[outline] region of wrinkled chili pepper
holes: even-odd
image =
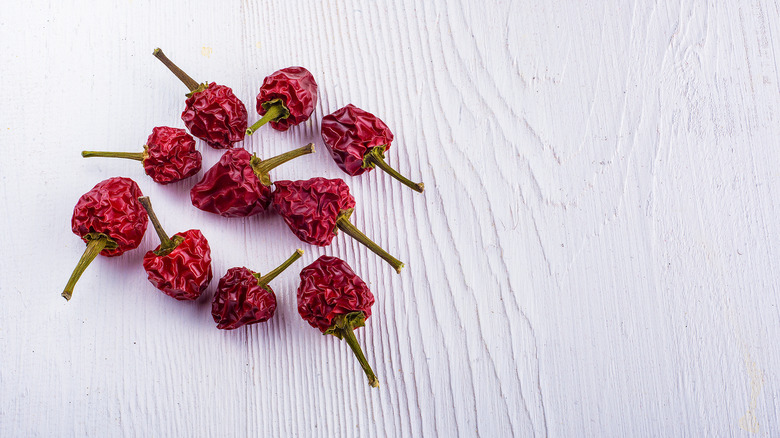
[[[193,229],[178,233],[169,238],[163,229],[152,208],[150,198],[145,196],[138,199],[147,212],[150,219],[162,243],[154,250],[150,250],[146,253],[143,260],[143,266],[151,283],[165,294],[179,300],[195,300],[205,291],[212,278],[210,246],[200,230]]]
[[[424,192],[424,183],[416,183],[403,176],[384,161],[384,154],[390,147],[394,137],[391,131],[383,121],[374,115],[350,104],[324,117],[321,124],[321,136],[337,165],[345,172],[354,176],[370,171],[375,167],[379,167],[400,182],[418,192]]]
[[[193,206],[202,210],[228,217],[244,217],[254,215],[264,211],[268,208],[271,201],[271,181],[268,172],[279,165],[300,156],[314,152],[314,145],[310,144],[265,160],[261,159],[242,148],[236,148],[226,151],[218,162],[204,174],[203,179],[192,188],[190,193]]]
[[[273,205],[292,231],[301,240],[312,245],[326,246],[331,243],[338,230],[341,230],[367,247],[386,261],[399,273],[404,264],[376,244],[351,223],[349,219],[354,210],[355,202],[345,182],[340,179],[327,179],[319,177],[301,181],[276,181],[273,196]]]
[[[264,275],[259,274],[244,267],[236,267],[229,269],[219,282],[212,306],[212,315],[219,329],[233,330],[244,325],[267,321],[273,316],[277,306],[275,293],[268,283],[301,257],[303,250],[298,249],[292,256],[275,269]]]
[[[243,140],[247,126],[247,111],[245,105],[236,97],[231,88],[211,82],[199,84],[167,58],[158,47],[153,53],[163,64],[187,86],[190,91],[187,95],[186,106],[181,117],[187,127],[194,136],[204,141],[214,148],[221,149],[231,148],[234,143]]]
[[[134,153],[130,152],[88,151],[82,151],[82,157],[108,157],[134,159],[142,162],[145,171],[156,183],[167,184],[181,180],[196,174],[201,169],[202,161],[201,153],[195,149],[195,140],[183,129],[168,127],[154,127],[143,148],[143,152]]]
[[[263,117],[246,130],[246,135],[251,135],[266,123],[270,122],[272,127],[279,131],[287,131],[289,127],[303,122],[309,119],[317,102],[317,85],[312,74],[306,69],[302,67],[289,67],[277,71],[265,78],[256,99],[256,110]]]
[[[74,209],[72,219],[72,231],[79,236],[87,243],[86,249],[70,277],[62,295],[67,300],[71,299],[74,287],[86,268],[99,254],[108,257],[118,256],[129,250],[134,249],[140,244],[148,224],[147,212],[138,201],[138,197],[142,196],[141,190],[132,179],[120,177],[114,177],[98,183],[89,191],[80,197]]]
[[[337,257],[322,256],[300,272],[301,283],[297,291],[298,312],[311,326],[318,329],[324,334],[330,334],[346,341],[356,356],[372,387],[379,387],[379,382],[363,353],[353,331],[354,329],[364,326],[365,322],[371,315],[371,307],[374,303],[374,297],[365,282],[357,276],[347,263]]]

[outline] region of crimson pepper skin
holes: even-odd
[[[229,87],[212,82],[201,91],[195,91],[188,96],[185,109],[182,113],[181,117],[187,127],[194,136],[201,139],[214,148],[219,149],[225,149],[233,147],[233,143],[243,140],[247,126],[247,111],[243,103],[237,98]]]
[[[190,193],[192,204],[199,209],[226,217],[246,217],[264,212],[269,207],[271,200],[271,181],[268,172],[275,167],[296,157],[314,152],[313,143],[266,160],[261,159],[242,148],[236,148],[226,151],[218,162],[204,174],[203,179],[192,188]]]
[[[404,264],[392,256],[371,240],[351,223],[349,219],[356,204],[345,182],[340,179],[327,179],[319,177],[307,180],[297,181],[280,180],[275,182],[275,190],[273,194],[273,207],[283,218],[292,232],[301,240],[307,243],[319,246],[329,246],[339,229],[366,246],[390,264],[399,273]]]
[[[146,253],[143,260],[143,266],[151,283],[164,293],[178,300],[195,300],[205,291],[212,278],[210,247],[204,235],[198,230],[193,229],[178,233],[169,238],[163,229],[152,208],[151,203],[148,197],[139,197],[139,201],[146,210],[151,221],[161,241],[157,248]]]
[[[118,256],[129,250],[136,248],[140,244],[148,224],[148,215],[137,199],[142,193],[137,184],[129,178],[115,177],[100,182],[89,191],[80,197],[74,209],[72,219],[72,230],[88,245],[61,295],[70,301],[75,284],[86,268],[98,254],[108,257]]]
[[[173,73],[191,90],[187,95],[186,105],[181,117],[187,127],[193,135],[216,149],[225,149],[233,147],[233,143],[240,141],[244,138],[247,125],[247,111],[245,105],[236,97],[231,88],[214,82],[199,84],[168,59],[158,47],[153,53]]]
[[[238,267],[230,268],[220,280],[212,305],[212,315],[218,329],[233,330],[245,325],[267,321],[273,316],[277,306],[276,295],[268,283],[304,254],[299,248],[291,257],[274,270],[263,276],[244,267]]]
[[[267,122],[275,129],[279,131],[286,131],[292,126],[299,124],[309,119],[317,103],[317,84],[312,74],[305,68],[296,66],[282,69],[275,72],[265,78],[256,99],[256,108],[259,115],[264,116],[247,130],[245,134],[250,135]]]
[[[202,168],[202,157],[195,147],[195,140],[183,129],[168,127],[154,127],[144,146],[144,151],[140,153],[114,152],[104,151],[82,151],[82,157],[108,157],[133,159],[141,161],[146,172],[156,183],[165,184],[179,181],[194,175]]]
[[[425,189],[423,183],[415,183],[404,177],[384,161],[384,154],[390,147],[394,137],[387,125],[378,117],[351,104],[344,107],[324,117],[321,124],[321,136],[335,162],[346,173],[353,176],[360,175],[371,170],[377,166],[415,191],[421,192]]]
[[[323,256],[303,269],[300,274],[301,282],[297,291],[297,305],[300,316],[312,326],[325,334],[330,334],[346,341],[354,352],[366,374],[370,385],[377,388],[380,384],[364,355],[352,330],[362,327],[371,314],[371,307],[375,301],[374,297],[365,282],[357,276],[347,263],[337,257]]]

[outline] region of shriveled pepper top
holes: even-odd
[[[302,270],[300,274],[301,282],[297,291],[298,312],[311,326],[317,328],[324,334],[333,328],[335,319],[339,316],[360,312],[364,314],[363,321],[371,316],[371,307],[375,301],[374,297],[365,282],[359,278],[347,263],[339,258],[328,256],[322,256]]]
[[[256,105],[257,112],[262,116],[266,114],[269,108],[276,103],[281,103],[289,114],[269,122],[275,130],[286,131],[289,127],[307,121],[313,112],[317,102],[317,85],[312,74],[305,67],[294,66],[279,70],[265,78],[257,96]]]
[[[72,219],[72,230],[87,243],[99,234],[105,234],[113,243],[108,245],[99,254],[110,257],[117,256],[140,245],[148,224],[148,216],[146,211],[138,201],[138,197],[142,196],[141,190],[132,179],[121,177],[115,177],[103,181],[95,185],[93,189],[82,195],[74,208]]]

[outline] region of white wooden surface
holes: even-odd
[[[411,1],[78,2],[64,1],[5,2],[0,9],[1,148],[0,291],[0,436],[595,436],[780,436],[780,332],[778,302],[780,178],[780,3],[776,0],[706,2],[659,0],[655,2]],[[218,278],[232,265],[267,271],[300,245],[277,216],[227,220],[193,209],[187,195],[195,179],[164,188],[145,177],[138,162],[79,158],[81,149],[139,150],[154,125],[179,126],[185,88],[150,55],[157,45],[196,79],[229,84],[251,109],[262,77],[281,67],[303,64],[320,83],[320,102],[310,123],[283,134],[265,128],[243,145],[267,157],[315,140],[320,151],[274,171],[274,178],[344,177],[359,203],[353,221],[408,265],[400,276],[358,244],[339,236],[330,249],[306,246],[304,259],[274,282],[280,306],[271,322],[227,333],[214,329],[209,299]],[[81,280],[70,303],[58,296],[84,246],[70,231],[71,210],[78,197],[100,180],[117,175],[133,177],[151,197],[167,231],[201,228],[212,244],[216,277],[206,299],[180,304],[156,291],[147,281],[140,263],[144,252],[158,243],[149,232],[140,248],[120,258],[96,260]],[[322,254],[342,256],[369,283],[377,298],[373,316],[358,335],[382,383],[381,390],[371,390],[346,345],[316,332],[297,315],[294,296],[298,270]],[[319,137],[319,118],[349,102],[380,115],[397,134],[388,161],[428,188],[421,196],[378,172],[350,179],[328,157]],[[200,143],[208,167],[220,154]]]

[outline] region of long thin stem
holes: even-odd
[[[364,163],[371,163],[378,167],[405,185],[418,192],[422,193],[424,189],[424,183],[416,183],[405,177],[384,161],[384,146],[379,146],[371,149],[364,157]]]
[[[134,153],[132,152],[120,152],[98,151],[82,151],[82,157],[107,157],[118,158],[131,159],[139,161],[143,161],[145,157],[143,152]]]
[[[336,222],[337,227],[351,237],[355,239],[386,261],[399,273],[404,266],[404,263],[395,258],[370,239],[360,230],[351,223],[347,214],[341,213]]]
[[[268,283],[274,279],[302,256],[304,252],[302,249],[297,249],[288,259],[276,268],[262,276],[258,274],[254,275],[258,280],[258,282],[261,287],[265,287]]]
[[[255,157],[253,157],[250,163],[255,173],[260,179],[263,184],[267,185],[271,184],[268,172],[274,168],[286,162],[298,157],[315,152],[314,145],[315,144],[311,143],[307,145],[265,160]]]
[[[289,113],[281,102],[275,104],[270,106],[265,113],[262,118],[249,127],[246,131],[246,135],[251,135],[255,132],[261,127],[268,122],[274,121],[284,115]]]
[[[108,236],[101,234],[98,238],[89,241],[83,254],[71,275],[61,295],[68,301],[71,299],[75,285],[85,270],[89,265],[106,246],[108,243]]]
[[[153,51],[153,55],[159,59],[169,70],[187,86],[190,92],[195,91],[199,86],[198,82],[197,82],[177,66],[169,59],[167,57],[160,48],[157,48]]]
[[[162,227],[156,215],[153,210],[149,196],[138,197],[139,201],[146,210],[151,221],[161,241],[159,252],[167,252],[175,248],[176,244],[169,237]]]
[[[344,327],[340,330],[343,338],[351,348],[367,377],[371,387],[379,387],[379,381],[374,373],[363,352],[361,347],[358,342],[354,333],[354,329],[347,318],[345,320]]]

